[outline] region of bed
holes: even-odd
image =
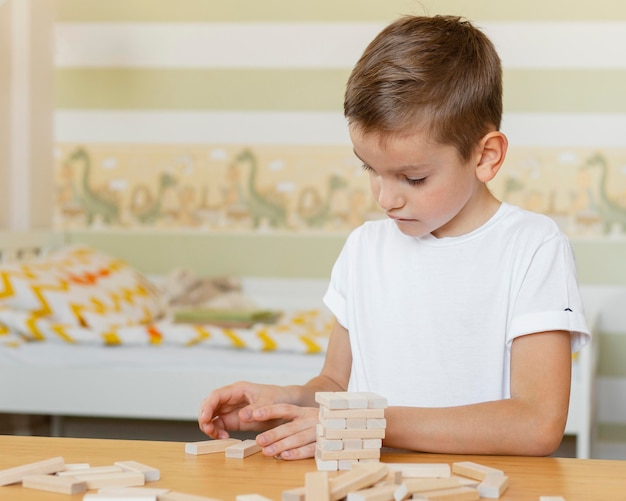
[[[323,350],[235,349],[231,346],[190,346],[182,344],[119,343],[113,346],[100,343],[52,343],[44,342],[0,345],[0,412],[31,415],[70,416],[195,421],[200,402],[212,388],[243,379],[274,384],[295,384],[304,382],[319,372],[323,362]],[[0,232],[1,260],[8,261],[23,260],[59,247],[80,242],[117,256],[134,266],[142,267],[152,281],[182,261],[205,274],[224,272],[241,274],[243,291],[261,307],[293,311],[322,308],[321,298],[328,282],[324,277],[343,241],[344,235],[297,238],[286,235],[225,235],[179,234],[164,238],[164,233],[66,232],[31,231],[27,232]],[[594,343],[574,357],[570,408],[566,434],[576,436],[576,456],[589,458],[594,416],[594,379],[597,348]],[[605,299],[614,293],[615,284],[582,286],[590,322],[595,323]],[[281,250],[281,256],[299,255],[300,266],[288,259],[277,259],[270,245]],[[252,265],[241,248],[256,250],[258,257]],[[582,247],[583,260],[589,251]]]

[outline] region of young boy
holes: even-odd
[[[576,277],[574,260],[568,241],[549,218],[499,202],[485,185],[495,177],[505,158],[508,139],[499,131],[502,109],[501,67],[498,55],[486,36],[462,18],[437,16],[401,18],[382,31],[367,48],[348,79],[344,108],[355,153],[369,174],[372,193],[388,219],[363,224],[350,235],[334,267],[324,302],[336,316],[322,373],[305,385],[280,387],[241,382],[213,391],[201,405],[199,427],[212,438],[226,438],[229,430],[267,430],[256,437],[265,454],[291,460],[314,456],[318,412],[314,398],[315,391],[373,391],[388,398],[385,446],[439,453],[550,455],[559,446],[566,422],[571,378],[571,354],[589,339]]]

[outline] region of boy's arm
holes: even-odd
[[[386,411],[387,425],[385,446],[396,447],[428,452],[509,455],[549,455],[557,449],[561,441],[567,418],[571,380],[571,359],[570,334],[565,331],[552,331],[521,336],[513,341],[511,352],[511,399],[447,408],[427,408],[389,407]]]

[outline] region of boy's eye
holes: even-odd
[[[370,166],[366,164],[362,164],[362,168],[365,172],[369,172],[373,170],[371,168]]]
[[[418,185],[424,182],[426,178],[425,177],[423,178],[416,178],[418,179],[407,178],[407,182],[411,185]]]

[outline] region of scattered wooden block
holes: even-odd
[[[98,494],[102,494],[124,496],[137,496],[139,495],[154,496],[158,497],[171,491],[165,488],[157,488],[135,487],[103,487],[98,490]]]
[[[157,501],[161,498],[154,495],[148,495],[136,494],[125,496],[126,495],[121,495],[101,493],[88,493],[83,496],[83,501]]]
[[[503,471],[473,462],[468,461],[464,462],[457,462],[452,464],[452,472],[456,474],[482,481],[486,478],[487,474],[498,475],[504,475]]]
[[[56,473],[56,476],[63,477],[65,476],[70,477],[76,477],[84,475],[92,475],[106,473],[114,473],[123,471],[122,467],[114,465],[108,465],[106,466],[101,466],[85,468],[84,469],[68,470],[61,471]]]
[[[566,501],[564,497],[558,496],[540,496],[539,501]]]
[[[348,493],[347,497],[347,501],[388,501],[392,498],[397,486],[393,484],[386,484],[384,485],[380,485]]]
[[[404,478],[433,478],[450,477],[451,473],[450,466],[446,463],[389,463],[387,465],[390,470],[397,470],[401,471]]]
[[[128,471],[138,472],[143,474],[146,482],[152,481],[156,481],[160,479],[160,470],[135,461],[119,461],[114,463],[114,465],[121,467],[123,470]]]
[[[305,487],[299,487],[290,489],[283,491],[281,501],[305,501]]]
[[[253,454],[259,453],[263,448],[257,444],[255,440],[251,439],[248,439],[226,447],[225,452],[225,456],[228,458],[244,458],[249,456]]]
[[[90,467],[89,463],[73,463],[71,464],[65,464],[65,467],[63,471],[76,470],[82,470],[86,469]]]
[[[109,486],[124,487],[141,486],[145,484],[145,478],[142,473],[126,471],[120,471],[122,472],[105,473],[86,475],[82,475],[78,478],[87,483],[87,489],[97,489]]]
[[[479,495],[478,490],[465,486],[455,488],[431,491],[414,495],[413,499],[419,499],[443,501],[473,501],[479,499]]]
[[[401,501],[415,494],[442,489],[448,489],[461,486],[458,479],[451,477],[445,478],[412,478],[404,479],[397,487],[393,496],[395,501]]]
[[[222,501],[216,498],[212,498],[196,495],[187,494],[173,491],[158,495],[158,501]]]
[[[313,472],[307,472],[305,475],[305,500],[324,501],[330,501],[330,491],[329,480],[327,471],[317,471]]]
[[[331,501],[337,501],[347,496],[349,492],[365,488],[370,486],[384,478],[388,472],[387,466],[383,463],[363,463],[356,466],[351,470],[334,477],[330,482],[330,497]]]
[[[86,482],[77,479],[73,477],[58,477],[54,475],[44,474],[38,474],[36,475],[27,475],[22,478],[22,486],[25,488],[70,495],[82,493],[87,490],[87,486]]]
[[[24,476],[31,475],[56,473],[63,470],[65,466],[64,460],[61,456],[52,458],[19,466],[14,467],[0,471],[0,486],[2,486],[21,482]]]
[[[188,443],[185,444],[185,452],[189,454],[199,455],[212,453],[223,452],[228,447],[237,443],[241,442],[241,440],[232,438],[226,439],[219,439]]]
[[[271,499],[258,494],[243,494],[245,495],[240,495],[236,496],[236,501],[272,501]]]
[[[488,473],[485,479],[477,487],[480,497],[485,498],[496,499],[500,498],[509,485],[509,479],[507,476],[503,475]]]

